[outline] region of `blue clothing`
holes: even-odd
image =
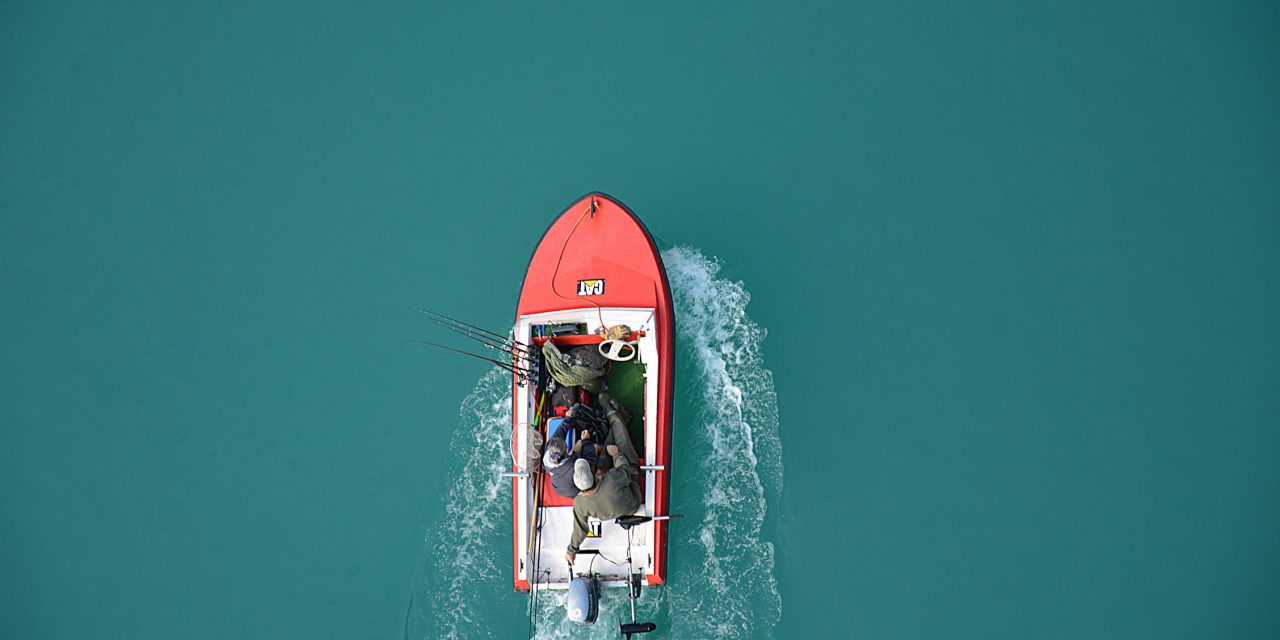
[[[558,466],[549,470],[552,486],[556,493],[567,498],[573,498],[578,495],[579,490],[573,481],[574,465],[578,459],[585,459],[594,468],[597,462],[595,444],[591,440],[581,441],[581,452],[570,451],[568,457]],[[570,420],[563,420],[552,434],[551,439],[559,438],[563,439],[569,430],[575,427]]]

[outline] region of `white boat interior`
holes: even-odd
[[[525,580],[534,588],[566,589],[573,576],[594,572],[603,586],[624,587],[628,576],[628,550],[634,570],[644,578],[654,570],[653,521],[632,527],[628,549],[628,532],[613,521],[599,523],[600,536],[586,538],[570,572],[565,553],[573,528],[572,501],[553,495],[550,486],[541,487],[541,503],[538,485],[546,475],[524,467],[539,456],[532,432],[540,428],[532,382],[518,386],[515,392],[511,462],[515,461],[515,547],[517,578]],[[629,362],[616,364],[606,378],[611,396],[623,403],[632,417],[632,442],[641,458],[640,476],[644,501],[636,515],[655,516],[653,503],[658,490],[656,473],[660,472],[656,458],[657,375],[659,358],[654,329],[655,310],[627,308],[588,308],[520,316],[514,328],[514,340],[530,349],[537,348],[533,340],[535,328],[551,325],[581,325],[583,334],[592,335],[599,326],[626,325],[638,334],[636,356]]]

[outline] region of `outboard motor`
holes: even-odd
[[[595,576],[580,576],[571,580],[566,601],[567,617],[573,622],[586,625],[595,624],[599,611],[599,583]]]
[[[632,623],[620,623],[620,632],[623,637],[630,640],[634,634],[650,633],[656,630],[656,625],[651,622],[636,622],[635,603],[641,594],[641,575],[634,572],[631,555],[632,541],[632,528],[655,519],[669,519],[673,516],[654,518],[646,516],[630,515],[620,517],[615,519],[616,524],[627,531],[628,540],[627,545],[628,585]]]

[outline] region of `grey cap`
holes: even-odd
[[[589,462],[583,459],[579,459],[575,462],[573,478],[575,486],[581,491],[586,491],[591,489],[595,483],[595,478]]]
[[[567,453],[568,449],[566,442],[563,438],[553,438],[547,444],[545,453],[543,457],[543,464],[546,469],[554,469],[564,464],[568,457]]]

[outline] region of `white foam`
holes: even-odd
[[[774,575],[774,545],[761,537],[767,505],[766,487],[774,496],[781,492],[782,472],[777,403],[771,372],[765,368],[761,348],[766,332],[745,314],[751,296],[742,283],[718,278],[720,264],[691,248],[677,247],[662,255],[673,293],[681,354],[695,378],[678,382],[694,400],[695,416],[678,416],[676,446],[690,446],[693,455],[685,461],[702,467],[675,476],[672,507],[698,512],[699,521],[672,523],[672,544],[682,548],[671,552],[680,567],[671,577],[669,612],[672,638],[712,638],[770,637],[783,608]]]
[[[568,621],[564,603],[567,591],[545,592],[540,595],[538,625],[534,640],[561,640],[569,638],[593,640],[615,640],[619,637],[619,624],[630,621],[630,607],[625,589],[610,588],[602,590],[599,617],[594,625],[582,625]],[[641,597],[637,602],[637,616],[639,621],[654,620],[653,612],[663,609],[661,591],[644,590]],[[651,637],[655,639],[679,637],[670,635],[660,628],[658,633],[648,636],[636,636],[640,638]]]
[[[498,567],[498,562],[509,560],[509,525],[511,481],[500,477],[510,460],[507,449],[511,427],[511,375],[505,371],[493,369],[482,377],[461,405],[458,424],[451,442],[450,485],[443,518],[439,527],[427,536],[426,543],[431,549],[432,579],[427,584],[427,606],[431,608],[430,636],[449,639],[491,637],[492,613],[488,608],[496,597],[510,592],[509,582],[503,582],[502,577],[510,573],[509,566]]]

